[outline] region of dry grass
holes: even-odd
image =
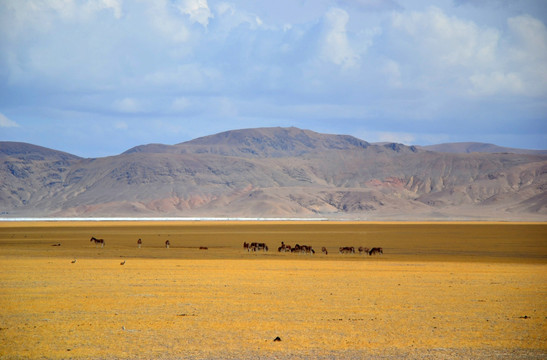
[[[547,227],[543,224],[456,224],[284,223],[62,223],[0,224],[0,358],[106,358],[165,358],[278,358],[378,358],[395,357],[418,358],[545,358],[547,353]],[[274,249],[281,241],[313,245],[317,250],[326,245],[331,252],[328,256],[318,253],[314,256],[277,253]],[[385,256],[338,255],[334,249],[343,245],[383,246]],[[268,253],[247,253],[241,248],[242,241],[266,241],[271,246]],[[108,244],[103,250],[88,242],[92,235],[104,238]],[[136,239],[143,238],[143,248],[137,250]],[[169,238],[173,247],[165,249],[163,243]],[[278,335],[282,341],[273,342]]]

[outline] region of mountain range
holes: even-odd
[[[84,158],[31,144],[0,141],[0,217],[261,217],[349,219],[354,220],[474,220],[547,221],[547,152],[540,150],[518,150],[477,143],[444,144],[425,147],[411,146],[395,143],[370,143],[352,136],[324,134],[296,128],[260,128],[228,131],[173,145],[151,144],[134,147],[118,155],[99,158]]]

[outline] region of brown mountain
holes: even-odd
[[[296,217],[321,217],[337,219],[462,219],[547,220],[547,156],[539,154],[483,153],[441,153],[398,144],[371,144],[351,136],[322,134],[295,128],[264,128],[229,131],[174,145],[151,144],[135,147],[120,155],[94,159],[83,159],[61,152],[20,143],[0,143],[0,204],[4,217],[43,216],[121,216]]]
[[[547,150],[540,150],[520,149],[497,146],[493,144],[472,142],[460,142],[456,143],[447,143],[425,146],[421,148],[432,151],[450,153],[474,153],[478,152],[483,153],[505,153],[524,154],[547,155]]]

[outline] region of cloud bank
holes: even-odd
[[[393,137],[425,144],[434,141],[486,141],[514,147],[545,147],[547,103],[547,5],[542,1],[521,1],[517,5],[497,2],[437,1],[431,7],[420,1],[317,1],[312,4],[283,0],[268,4],[247,1],[179,0],[138,1],[104,0],[1,1],[0,7],[0,109],[4,140],[24,140],[92,156],[104,155],[147,142],[177,143],[201,135],[228,129],[259,126],[297,126],[320,131],[353,134],[371,142]],[[107,141],[123,127],[125,136],[114,146]],[[51,144],[39,140],[44,131],[51,131]],[[100,146],[82,145],[91,135]]]

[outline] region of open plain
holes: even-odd
[[[543,359],[547,357],[547,223],[383,223],[312,221],[242,222],[136,222],[0,222],[0,359],[289,359],[464,358]],[[384,255],[338,254],[341,246],[383,247]],[[312,245],[315,255],[277,252],[280,243]],[[243,249],[243,242],[265,242],[269,247],[269,252],[248,252]],[[91,236],[105,240],[104,248],[90,242]],[[327,247],[328,255],[321,253],[321,247]]]

